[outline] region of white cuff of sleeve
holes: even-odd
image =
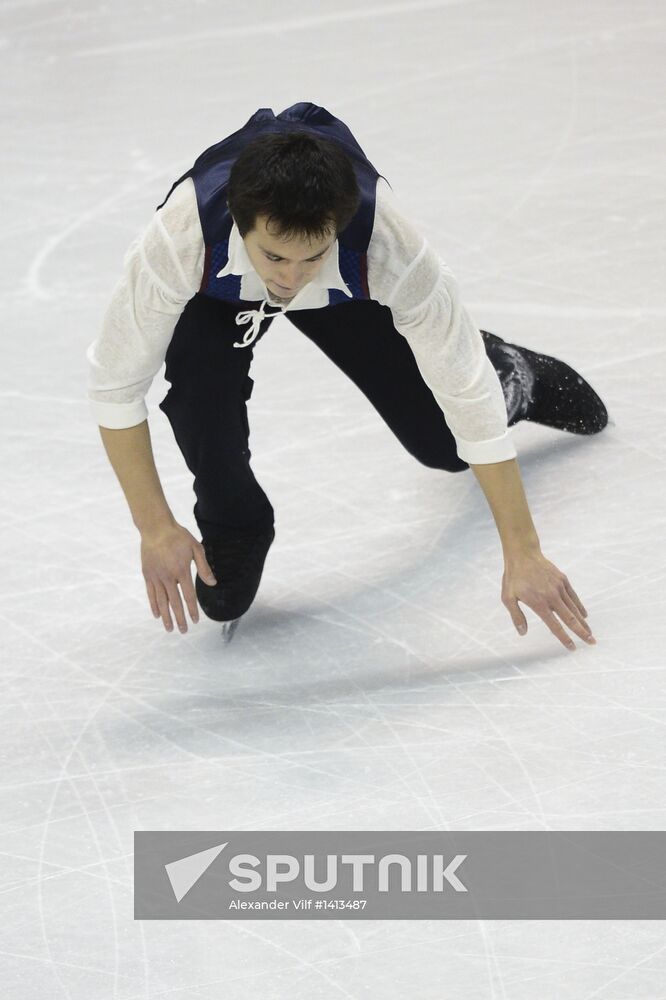
[[[510,460],[517,457],[517,452],[508,428],[503,435],[497,438],[478,442],[466,441],[460,438],[456,438],[456,449],[459,457],[469,464],[488,464]]]
[[[136,426],[148,418],[148,409],[143,399],[129,403],[106,403],[88,399],[90,407],[94,419],[98,425],[110,429],[122,429]]]

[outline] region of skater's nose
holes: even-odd
[[[279,273],[278,281],[280,285],[285,288],[293,288],[298,287],[302,281],[303,275],[302,269],[298,266],[291,267],[283,267]]]

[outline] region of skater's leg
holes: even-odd
[[[178,445],[194,478],[195,505],[194,514],[203,538],[215,538],[229,527],[244,527],[257,522],[273,523],[273,509],[266,495],[257,482],[250,467],[249,432],[246,403],[254,386],[249,373],[253,347],[234,348],[233,343],[238,341],[239,331],[234,319],[239,307],[198,294],[187,305],[177,325],[166,356],[166,379],[172,384],[160,407],[169,419]],[[270,323],[270,318],[262,329],[262,334]]]
[[[267,552],[274,538],[273,508],[250,469],[249,431],[246,404],[254,384],[249,376],[252,347],[234,348],[240,333],[235,321],[239,306],[198,295],[188,304],[176,328],[166,356],[166,378],[172,385],[160,407],[168,418],[186,462],[193,475],[197,501],[193,510],[201,533],[206,557],[218,583],[210,587],[197,574],[195,584],[199,605],[209,618],[228,623],[235,621],[247,610],[257,593]],[[263,324],[259,340],[272,321],[268,318]],[[232,636],[230,625],[225,638]]]
[[[408,343],[395,328],[390,310],[374,301],[356,301],[324,309],[287,312],[287,318],[326,354],[364,393],[406,449],[424,465],[448,471],[459,471],[469,467],[457,455],[454,438],[437,403],[422,377]],[[492,333],[481,331],[486,352],[498,375],[505,401],[509,426],[525,419],[577,433],[595,433],[605,427],[607,416],[603,402],[579,374],[559,360],[505,342]]]
[[[355,301],[321,309],[287,311],[286,317],[336,364],[366,396],[408,452],[424,465],[453,472],[467,469],[468,465],[458,457],[454,438],[434,397],[422,378],[409,344],[395,329],[390,309],[372,300]]]

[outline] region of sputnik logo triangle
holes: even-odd
[[[179,903],[185,895],[200,878],[229,842],[225,843],[166,864],[165,867],[176,899]]]

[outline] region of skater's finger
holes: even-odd
[[[520,608],[517,600],[509,600],[504,603],[509,612],[514,625],[519,634],[524,635],[527,631],[527,623],[524,614]]]
[[[562,596],[562,600],[569,610],[576,618],[584,630],[587,636],[593,635],[588,621],[586,621],[585,616],[584,609],[581,610],[580,602],[576,603],[573,597],[570,596],[568,591],[566,589]]]
[[[573,615],[583,628],[585,631],[586,635],[590,635],[591,631],[589,625],[584,619],[580,610],[568,593],[566,591],[562,593],[561,601],[566,607],[569,614]],[[554,609],[561,619],[563,617],[556,608]]]
[[[167,593],[176,622],[181,633],[187,632],[187,625],[179,590],[175,580],[167,583]]]
[[[155,585],[156,596],[159,610],[165,629],[170,632],[173,630],[173,626],[170,614],[168,597],[165,588],[161,582]]]
[[[155,593],[154,587],[151,581],[145,580],[146,588],[149,602],[152,614],[156,618],[160,617],[160,613]]]
[[[596,642],[587,623],[581,619],[580,613],[575,609],[573,610],[562,600],[553,610],[564,624],[582,639],[590,644],[595,644]]]
[[[551,610],[544,606],[538,605],[533,608],[549,629],[564,646],[570,650],[575,650],[575,643],[565,631],[562,625],[552,612]]]
[[[217,582],[216,578],[206,558],[204,547],[201,543],[195,542],[193,549],[193,556],[198,574],[205,583],[211,586],[215,586]]]
[[[178,581],[192,622],[197,623],[199,619],[198,603],[194,586],[192,580],[190,565],[188,564],[187,568]]]
[[[581,614],[585,617],[587,617],[587,612],[580,599],[566,577],[564,578],[564,584],[567,594],[574,602]]]

